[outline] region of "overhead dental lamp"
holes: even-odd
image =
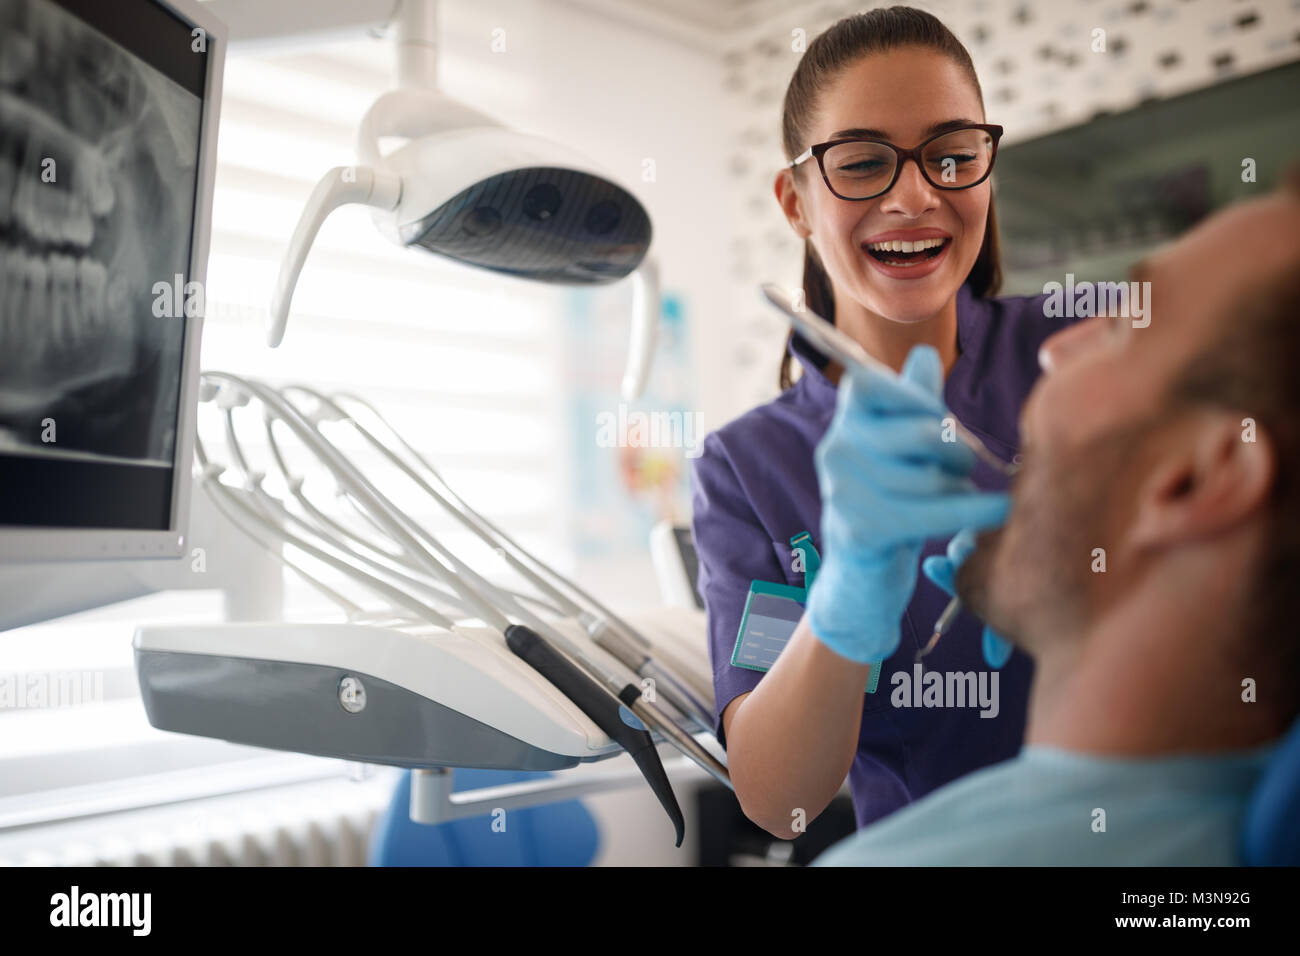
[[[345,203],[371,206],[375,224],[390,241],[490,271],[553,284],[602,285],[633,277],[632,333],[622,388],[626,400],[640,395],[649,371],[659,307],[657,272],[653,258],[646,258],[652,235],[650,219],[640,201],[582,153],[547,139],[515,130],[436,90],[437,0],[401,0],[396,22],[399,89],[383,94],[362,118],[357,139],[358,165],[331,169],[317,184],[304,209],[283,260],[272,299],[268,345],[277,348],[284,336],[295,286],[312,243],[327,216]],[[384,138],[400,138],[406,142],[384,155],[379,147]]]

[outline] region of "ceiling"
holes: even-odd
[[[827,2],[820,4],[796,0],[567,0],[572,4],[648,29],[652,29],[687,45],[717,53],[721,53],[721,48],[781,14],[788,18],[804,9],[815,15],[819,14],[833,18],[855,9],[855,4]]]
[[[856,9],[853,3],[809,0],[558,0],[567,4],[643,30],[648,30],[692,48],[717,55],[778,18],[808,17],[809,21],[829,22]],[[334,35],[345,37],[378,30],[391,19],[399,0],[202,0],[231,28],[230,41],[245,48],[256,44],[314,43]],[[471,0],[457,0],[453,6],[460,7]]]

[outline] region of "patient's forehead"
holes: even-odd
[[[1288,194],[1271,194],[1265,198],[1238,204],[1210,217],[1180,239],[1150,257],[1140,278],[1149,282],[1153,303],[1150,333],[1168,346],[1173,336],[1193,347],[1203,341],[1223,322],[1231,321],[1240,304],[1285,273],[1300,270],[1300,201]]]

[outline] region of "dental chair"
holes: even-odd
[[[593,817],[579,800],[571,800],[508,811],[505,832],[494,832],[489,814],[432,825],[414,823],[410,818],[411,771],[404,771],[389,805],[373,829],[368,852],[369,866],[588,866],[595,857],[600,837]],[[551,776],[546,773],[473,769],[457,769],[453,781],[453,791],[471,790]]]
[[[1270,766],[1248,803],[1241,835],[1241,863],[1248,866],[1300,866],[1300,720],[1297,720],[1283,740]]]

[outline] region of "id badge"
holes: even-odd
[[[762,672],[768,671],[788,643],[804,613],[808,588],[756,580],[751,583],[731,661],[734,666]],[[866,693],[876,693],[883,661],[873,661],[870,665]]]

